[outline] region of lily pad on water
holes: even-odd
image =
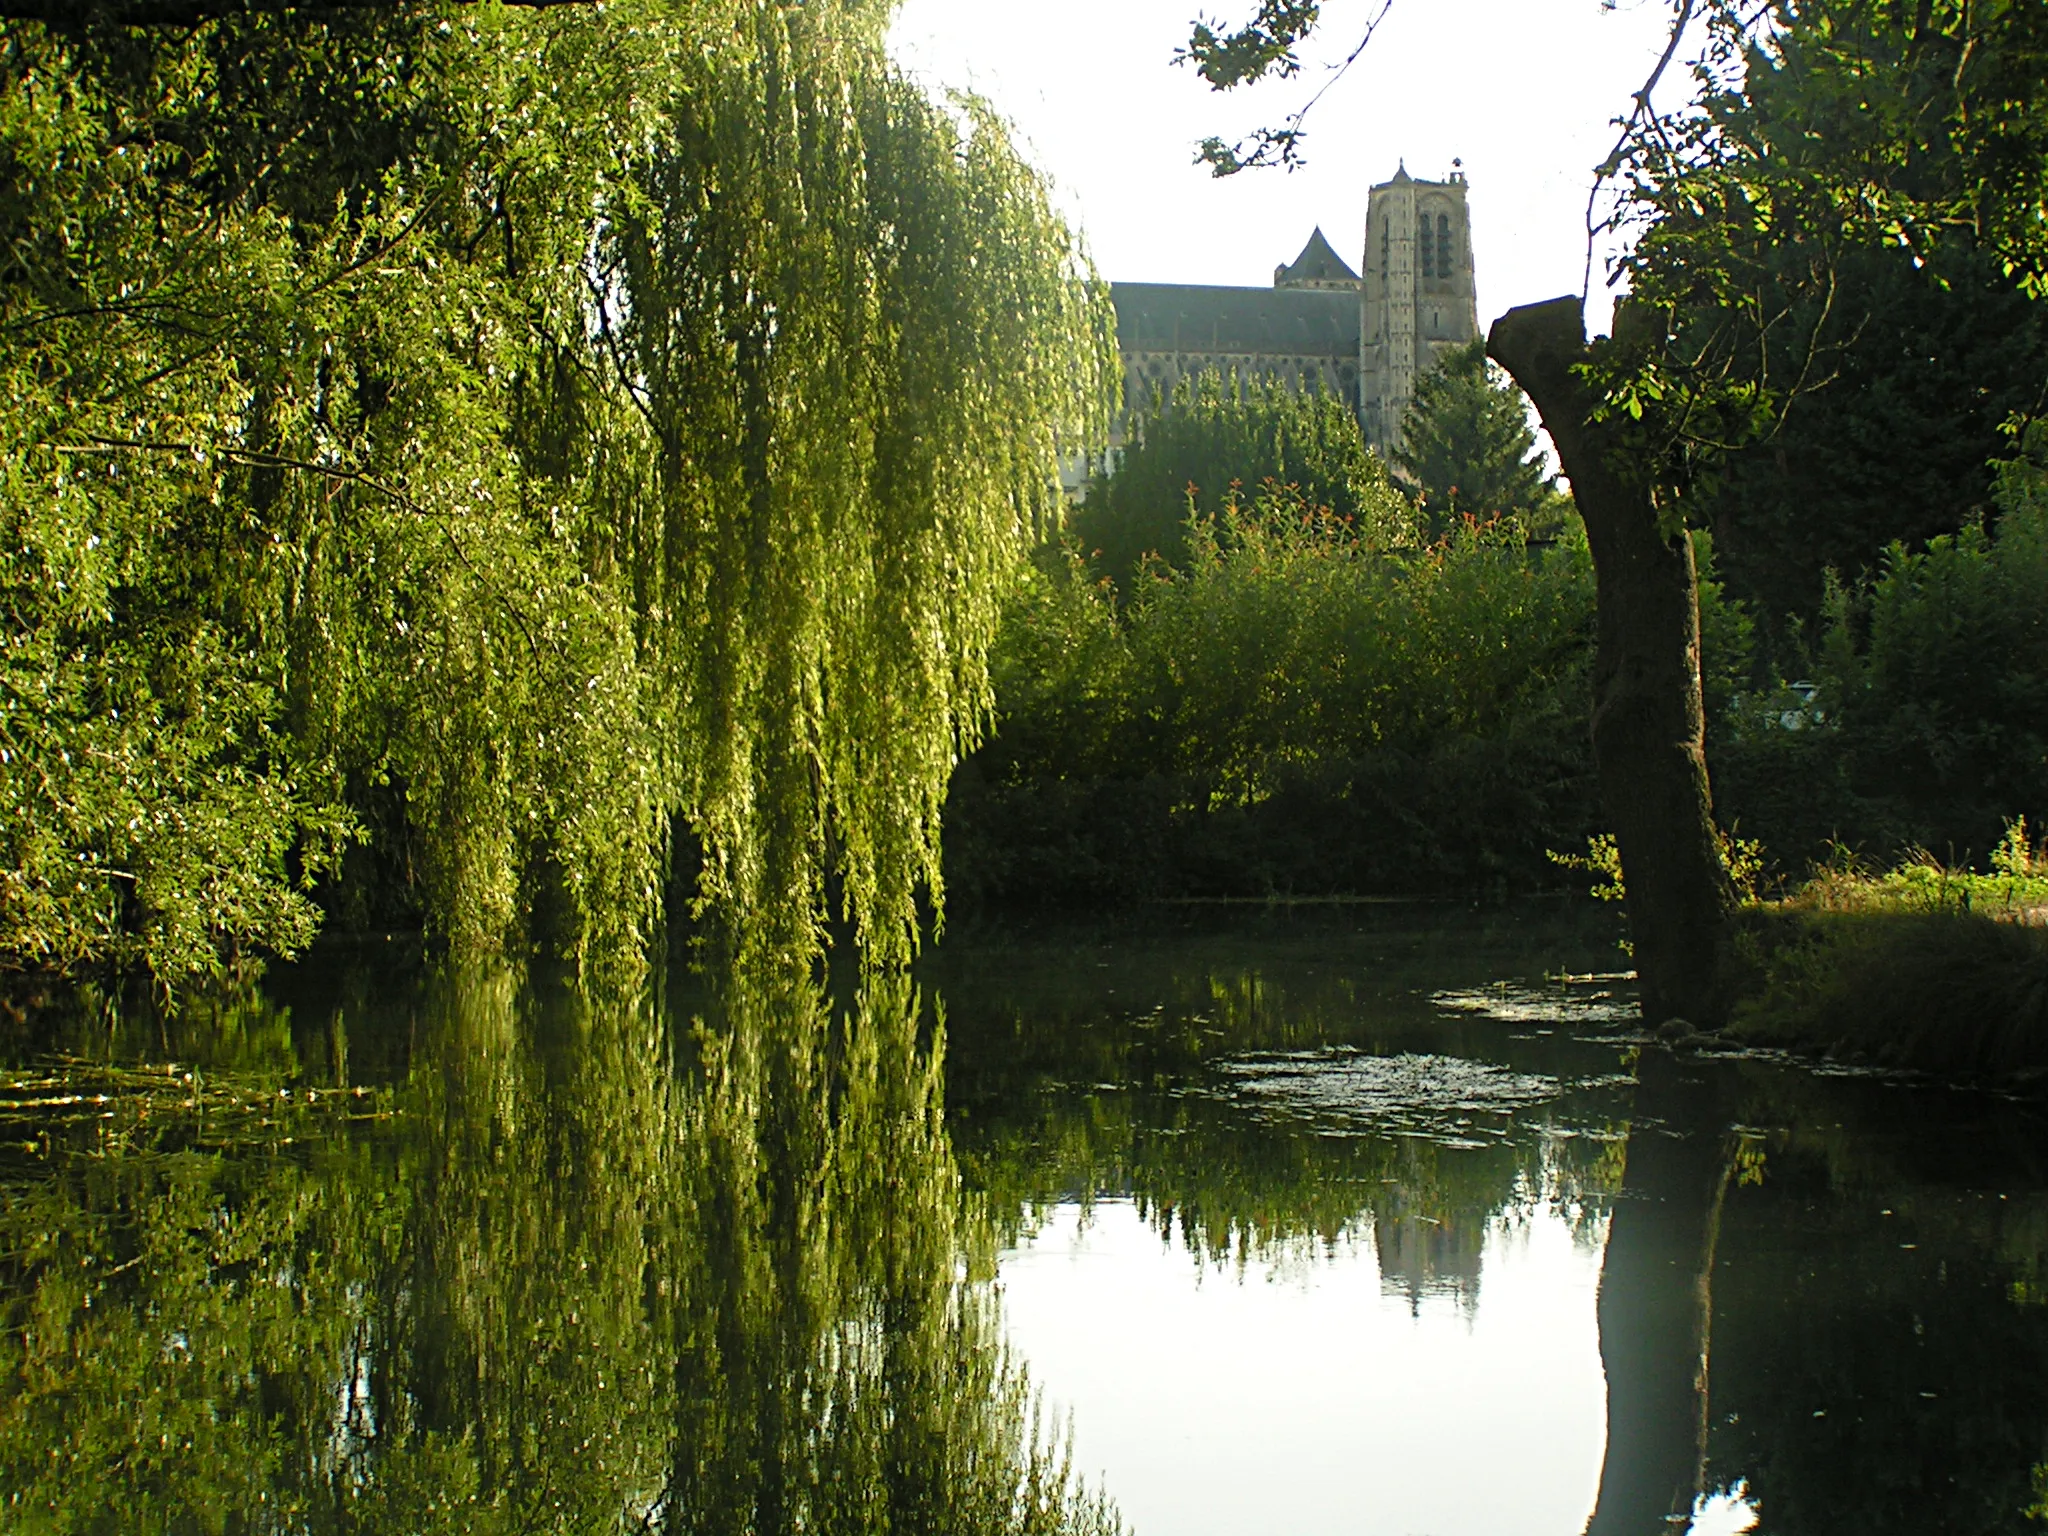
[[[1308,1121],[1330,1131],[1421,1136],[1458,1146],[1500,1140],[1510,1131],[1514,1114],[1555,1100],[1573,1086],[1549,1075],[1526,1073],[1467,1058],[1415,1053],[1378,1056],[1344,1048],[1305,1052],[1261,1054],[1222,1064],[1228,1094],[1262,1112]]]
[[[1541,985],[1502,983],[1487,987],[1434,993],[1432,1003],[1446,1011],[1467,1013],[1515,1024],[1554,1024],[1568,1026],[1641,1022],[1638,1001],[1625,983],[1633,977],[1597,976],[1565,979]]]

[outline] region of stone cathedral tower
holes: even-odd
[[[1417,378],[1428,373],[1441,353],[1479,337],[1465,177],[1456,169],[1443,183],[1411,179],[1403,164],[1391,181],[1371,188],[1367,216],[1360,338],[1358,413],[1368,441],[1383,454],[1398,447],[1403,414],[1414,395]]]
[[[1113,282],[1127,412],[1141,412],[1189,376],[1209,372],[1245,379],[1264,378],[1296,391],[1319,389],[1343,401],[1356,414],[1369,444],[1383,455],[1397,447],[1402,419],[1419,377],[1427,374],[1441,353],[1479,337],[1465,179],[1455,168],[1445,182],[1415,181],[1402,166],[1393,179],[1370,190],[1362,277],[1350,269],[1318,228],[1295,260],[1275,268],[1271,288]],[[1073,459],[1061,471],[1068,493],[1078,496],[1099,463]],[[1112,433],[1112,451],[1121,443],[1124,421]]]

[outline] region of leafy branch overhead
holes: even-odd
[[[1981,250],[2029,297],[2048,291],[2048,91],[2048,8],[2003,0],[1833,0],[1798,6],[1748,0],[1668,0],[1667,43],[1617,118],[1618,142],[1596,171],[1588,208],[1588,283],[1598,235],[1622,244],[1610,279],[1669,322],[1658,344],[1613,350],[1599,383],[1610,408],[1655,425],[1674,465],[1724,452],[1780,431],[1793,402],[1822,389],[1878,312],[1842,292],[1842,264],[1851,251],[1893,250],[1940,285],[1956,260]],[[1305,0],[1264,0],[1242,28],[1202,22],[1178,57],[1217,90],[1304,72],[1300,49],[1327,20]],[[1304,106],[1240,139],[1205,138],[1196,157],[1219,177],[1254,168],[1302,164],[1307,114],[1367,43],[1387,11],[1384,3],[1344,62]],[[1689,69],[1694,87],[1683,104],[1662,107],[1651,100],[1674,63]]]
[[[1223,91],[1271,77],[1294,78],[1303,67],[1294,47],[1316,27],[1320,18],[1319,0],[1263,0],[1253,21],[1233,32],[1219,32],[1215,23],[1197,20],[1187,46],[1175,53],[1175,64],[1193,64],[1198,75],[1214,90]],[[1212,134],[1198,145],[1196,163],[1208,165],[1214,177],[1228,177],[1244,170],[1279,166],[1291,171],[1306,163],[1301,150],[1308,115],[1327,92],[1359,58],[1391,6],[1392,0],[1384,0],[1356,45],[1312,95],[1277,128],[1259,127],[1246,138],[1232,143]]]
[[[94,26],[125,27],[195,27],[208,22],[269,15],[295,14],[318,21],[343,13],[396,13],[428,9],[405,0],[321,0],[311,7],[294,0],[0,0],[0,20],[40,21],[71,30]],[[508,6],[533,9],[597,4],[597,0],[500,0]],[[454,0],[464,6],[476,5],[479,0]]]
[[[1609,279],[1632,295],[1629,344],[1605,348],[1596,368],[1599,409],[1640,425],[1673,490],[1695,498],[1720,458],[1781,435],[1796,404],[1822,392],[1893,309],[1871,290],[1871,267],[1888,253],[1931,289],[1999,282],[2031,298],[2048,291],[2048,91],[2048,7],[1966,0],[1830,0],[1797,6],[1764,0],[1667,0],[1666,46],[1616,118],[1617,143],[1594,172],[1587,210],[1587,283],[1600,236],[1620,246]],[[1298,49],[1326,21],[1314,7],[1267,4],[1239,31],[1202,26],[1183,54],[1217,90],[1302,72]],[[1304,121],[1329,82],[1305,106],[1235,142],[1211,135],[1197,152],[1215,175],[1303,163]],[[1675,63],[1692,76],[1687,100],[1666,107],[1653,99]]]
[[[1319,21],[1320,0],[1262,0],[1258,14],[1247,26],[1224,34],[1217,30],[1218,23],[1197,20],[1187,48],[1176,51],[1175,62],[1194,64],[1197,74],[1215,90],[1224,91],[1274,75],[1289,79],[1299,72],[1300,62],[1293,48]]]
[[[1613,151],[1598,168],[1587,210],[1588,284],[1594,243],[1603,234],[1621,247],[1608,280],[1630,293],[1636,344],[1613,349],[1598,371],[1604,409],[1652,427],[1680,486],[1695,498],[1730,456],[1776,440],[1846,373],[1853,377],[1894,329],[1901,306],[1984,302],[1998,291],[2039,299],[2048,270],[2042,146],[2048,143],[2048,11],[2037,5],[1944,0],[1824,0],[1798,7],[1741,0],[1671,0],[1667,44],[1643,87],[1632,95]],[[1662,107],[1651,100],[1668,66],[1682,59],[1693,83],[1685,102]]]

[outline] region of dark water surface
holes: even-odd
[[[423,965],[395,945],[340,947],[251,989],[178,1012],[67,994],[0,1020],[0,1530],[32,1532],[1088,1532],[1515,1533],[1698,1532],[2026,1532],[2048,1491],[2048,1142],[2038,1106],[1727,1053],[1674,1053],[1639,1036],[1607,921],[1551,908],[1486,913],[1425,906],[1171,917],[1130,925],[956,934],[902,984],[829,1001],[808,989],[673,978],[626,995]]]

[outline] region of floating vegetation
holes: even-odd
[[[1633,990],[1634,972],[1559,976],[1539,986],[1521,982],[1501,982],[1482,988],[1442,991],[1432,994],[1432,1003],[1446,1011],[1468,1013],[1509,1023],[1578,1026],[1640,1022],[1640,1009]]]
[[[1252,1105],[1257,1112],[1310,1121],[1329,1134],[1373,1133],[1423,1137],[1451,1146],[1483,1146],[1507,1139],[1517,1114],[1554,1101],[1580,1084],[1543,1074],[1524,1073],[1490,1063],[1432,1054],[1373,1055],[1346,1048],[1303,1052],[1262,1054],[1223,1065],[1228,1094]]]

